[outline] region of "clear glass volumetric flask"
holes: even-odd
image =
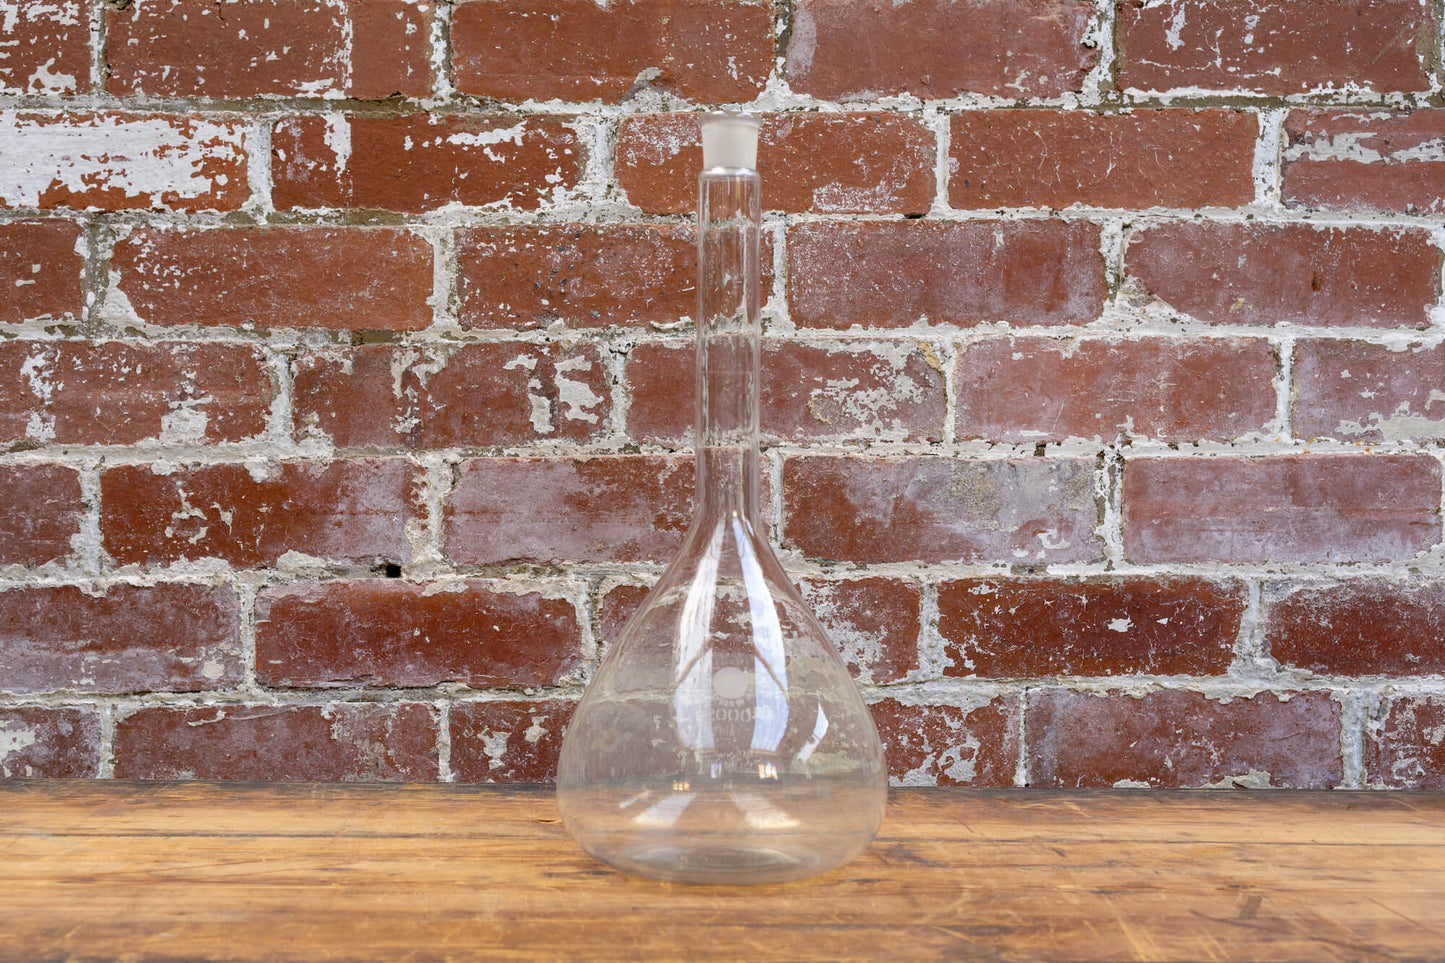
[[[815,875],[864,851],[881,824],[886,798],[886,772],[876,726],[837,652],[784,573],[767,539],[759,504],[760,179],[756,170],[757,120],[737,113],[703,116],[704,170],[699,178],[697,360],[696,511],[682,548],[603,659],[568,728],[559,763],[558,798],[564,825],[589,854],[623,871],[667,880],[728,883],[776,882]]]

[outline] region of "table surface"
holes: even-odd
[[[548,789],[456,786],[0,781],[0,960],[644,959],[1299,960],[1445,960],[1445,794],[1162,791],[1062,793],[1054,791],[894,790],[879,840],[856,862],[811,881],[760,887],[711,887],[661,883],[626,877],[585,857],[562,830]]]

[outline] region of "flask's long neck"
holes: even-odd
[[[758,520],[760,464],[759,441],[760,293],[760,181],[756,171],[743,168],[715,168],[703,171],[699,179],[696,451],[698,510],[708,516],[735,516],[753,524]]]

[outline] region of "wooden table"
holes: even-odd
[[[583,856],[561,830],[549,790],[450,786],[52,782],[0,782],[0,960],[65,960],[604,959],[737,959],[1216,960],[1445,960],[1445,794],[896,790],[880,839],[864,857],[816,880],[779,886],[726,888],[664,884],[625,877]]]

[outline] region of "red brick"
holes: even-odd
[[[1110,441],[1120,437],[1140,437],[1172,442],[1228,440],[1265,429],[1276,414],[1274,379],[1278,365],[1273,348],[1265,339],[1171,339],[1057,341],[1049,338],[1027,337],[981,341],[962,348],[956,370],[958,436],[1019,443],[1083,438]]]
[[[115,736],[115,774],[116,778],[294,781],[435,781],[438,775],[437,724],[432,707],[413,703],[372,703],[317,706],[241,704],[191,708],[145,707],[118,721]]]
[[[1081,89],[1085,77],[1097,61],[1097,53],[1083,45],[1094,7],[1084,0],[988,0],[970,3],[928,0],[899,4],[886,0],[801,0],[795,3],[785,76],[792,90],[831,100],[869,100],[906,93],[924,99],[955,97],[969,92],[1011,99],[1056,96]]]
[[[389,579],[271,585],[259,594],[256,606],[256,653],[258,678],[265,685],[308,688],[347,687],[418,687],[456,681],[471,686],[541,686],[559,684],[580,665],[581,633],[574,604],[565,599],[491,591],[484,582],[421,585]]]
[[[596,346],[583,344],[569,349],[558,344],[484,343],[451,348],[369,346],[332,349],[299,359],[293,388],[296,426],[300,434],[318,430],[342,447],[479,447],[520,445],[546,440],[590,441],[600,437],[608,423],[610,381]]]
[[[1143,90],[1208,89],[1282,95],[1352,86],[1374,91],[1424,91],[1430,87],[1431,54],[1436,45],[1436,23],[1430,9],[1416,0],[1381,0],[1352,4],[1328,0],[1211,0],[1181,4],[1126,0],[1118,5],[1119,87]]]
[[[887,577],[866,577],[843,580],[812,578],[798,583],[802,596],[839,651],[854,678],[866,683],[885,684],[903,681],[919,668],[919,637],[921,594],[917,586],[902,579]]]
[[[575,707],[575,703],[548,700],[535,702],[513,701],[495,701],[454,705],[450,711],[451,749],[450,764],[454,780],[461,783],[550,783],[555,780],[557,759],[565,729]]]
[[[1101,557],[1101,544],[1096,533],[1093,462],[1081,459],[1021,459],[968,461],[937,457],[887,457],[807,456],[790,458],[784,464],[785,540],[811,557],[864,563],[906,561],[995,561],[1023,564],[1091,561]]]
[[[973,709],[947,705],[909,705],[890,698],[871,704],[870,708],[883,742],[891,782],[895,785],[1006,787],[1012,786],[1018,749],[1018,728],[1015,697],[1003,696]]]
[[[792,320],[801,326],[845,329],[852,326],[893,328],[924,324],[974,325],[1000,322],[1019,325],[1080,324],[1096,320],[1102,311],[1106,288],[1098,226],[1083,222],[1039,221],[945,223],[926,220],[894,222],[817,222],[795,225],[788,234],[789,303]]]
[[[0,490],[6,493],[5,501],[0,501],[0,564],[38,565],[71,555],[72,541],[80,532],[80,517],[84,510],[78,473],[67,466],[43,465],[0,465]]]
[[[1270,654],[1284,666],[1335,675],[1412,675],[1445,673],[1445,650],[1439,642],[1445,635],[1445,582],[1419,580],[1417,575],[1407,582],[1372,579],[1298,589],[1267,607],[1265,625]]]
[[[1222,674],[1228,669],[1246,603],[1242,586],[1186,577],[1159,580],[1143,577],[1067,579],[965,579],[941,583],[939,590],[939,631],[945,641],[946,676],[1004,677]]]
[[[584,156],[575,133],[559,121],[484,114],[448,115],[413,114],[397,116],[290,116],[275,123],[272,135],[273,200],[277,208],[358,208],[422,213],[452,204],[534,210],[577,184]]]
[[[838,649],[854,678],[874,685],[904,681],[909,674],[918,669],[918,641],[921,599],[918,587],[904,580],[886,576],[841,580],[814,578],[797,583],[804,599]],[[647,595],[648,586],[622,585],[611,588],[597,603],[596,637],[604,649],[618,641],[621,631]]]
[[[485,227],[462,231],[458,243],[459,320],[463,327],[513,330],[546,328],[558,323],[585,329],[615,326],[674,325],[696,313],[696,236],[691,226],[659,225],[572,225],[555,226]],[[771,241],[762,237],[761,275],[765,290],[772,277]]]
[[[238,441],[262,434],[275,391],[261,351],[251,346],[220,343],[150,343],[51,341],[16,341],[0,344],[0,443],[26,440],[64,444],[131,444],[145,440],[225,442]]]
[[[945,403],[944,381],[938,356],[931,346],[910,343],[856,342],[828,345],[768,340],[763,343],[760,394],[761,432],[766,439],[798,442],[841,440],[938,441],[942,438]],[[627,418],[629,434],[636,440],[679,445],[693,436],[696,381],[695,350],[691,343],[653,343],[634,346],[628,358],[627,373],[632,399]]]
[[[763,209],[788,212],[921,214],[929,210],[934,194],[934,136],[916,119],[888,113],[765,114],[761,123],[758,157]],[[650,213],[687,213],[696,209],[697,175],[702,166],[700,132],[693,114],[632,115],[622,121],[614,150],[617,181],[632,204]]]
[[[190,691],[227,688],[242,681],[238,602],[232,590],[199,585],[166,583],[150,586],[115,585],[95,596],[73,586],[29,586],[0,592],[0,688],[12,692],[68,691],[114,693],[154,691]]]
[[[1371,787],[1419,790],[1445,790],[1445,697],[1427,696],[1401,696],[1390,700],[1383,720],[1368,727],[1369,739],[1366,749],[1366,778]]]
[[[430,92],[431,4],[392,0],[226,0],[214,4],[138,2],[111,11],[107,19],[107,91],[118,96],[245,98],[258,96],[384,98],[395,94],[424,97]]]
[[[453,82],[461,92],[503,100],[623,101],[642,89],[657,88],[700,103],[733,103],[753,100],[763,89],[773,63],[772,5],[754,0],[615,0],[602,6],[591,0],[552,0],[540,5],[530,0],[483,0],[457,3],[452,16]]]
[[[82,112],[58,114],[19,112],[0,116],[0,141],[11,156],[27,158],[23,165],[11,165],[10,174],[0,185],[0,208],[111,210],[237,210],[249,197],[244,119],[228,114],[165,115],[122,112]]]
[[[77,249],[80,242],[80,227],[72,221],[52,220],[12,222],[0,225],[0,323],[20,323],[31,319],[79,317],[82,306],[81,278],[84,260]]]
[[[142,321],[159,325],[231,326],[249,329],[300,327],[343,329],[421,330],[433,321],[428,301],[433,289],[432,248],[424,238],[405,230],[386,228],[240,228],[196,231],[137,230],[116,245],[111,265],[120,275],[119,288]]]
[[[696,267],[695,236],[690,228],[644,225],[598,227],[571,225],[561,226],[480,228],[462,232],[458,240],[459,321],[466,328],[541,329],[558,322],[577,328],[674,323],[696,312]]]
[[[4,42],[0,47],[0,95],[59,95],[88,92],[90,88],[90,22],[91,0],[65,0],[43,3],[14,1],[5,5]]]
[[[1296,436],[1306,439],[1328,436],[1347,441],[1363,443],[1437,440],[1445,438],[1445,405],[1440,386],[1445,386],[1445,346],[1414,346],[1402,349],[1358,342],[1323,340],[1297,342],[1294,359],[1293,429]]]
[[[1283,698],[1268,692],[1222,700],[1183,690],[1161,689],[1140,697],[1119,693],[1103,695],[1046,689],[1031,692],[1026,721],[1030,786],[1077,788],[1140,784],[1160,788],[1264,788],[1329,789],[1342,781],[1339,706],[1324,692],[1293,692]]]
[[[1122,496],[1125,552],[1131,560],[1143,563],[1219,561],[1227,563],[1376,561],[1408,558],[1435,545],[1440,537],[1441,464],[1428,456],[1392,455],[1304,455],[1300,456],[1141,459],[1129,461],[1124,472]]]
[[[325,559],[363,564],[408,562],[412,553],[403,526],[415,510],[419,470],[405,460],[353,459],[327,465],[291,462],[266,465],[259,481],[245,465],[227,464],[177,469],[168,474],[156,474],[149,465],[119,466],[106,470],[101,477],[101,525],[105,549],[118,564],[152,564],[213,557],[241,567],[271,566],[290,550]]]
[[[100,724],[98,715],[93,709],[26,706],[22,707],[0,707],[0,778],[93,778],[99,774],[100,750]]]
[[[649,590],[649,586],[629,585],[619,585],[609,590],[598,600],[595,627],[595,634],[600,647],[604,651],[619,640],[622,630],[644,600]]]
[[[681,456],[603,456],[584,459],[478,458],[463,462],[446,506],[445,539],[447,555],[459,565],[490,565],[508,562],[625,561],[666,561],[681,543],[681,537],[691,519],[693,458]]]
[[[1076,111],[1030,110],[970,111],[953,117],[950,156],[950,202],[955,208],[980,209],[1012,207],[1063,208],[1076,204],[1105,208],[1240,206],[1254,200],[1252,165],[1258,125],[1254,115],[1229,109],[1164,109],[1105,115]]]
[[[1445,155],[1439,146],[1445,135],[1445,108],[1396,113],[1377,111],[1295,110],[1286,117],[1284,128],[1282,195],[1291,205],[1346,210],[1377,210],[1423,215],[1445,213]]]
[[[1142,283],[1148,293],[1188,316],[1210,324],[1392,326],[1426,327],[1438,294],[1440,254],[1426,231],[1409,229],[1323,228],[1308,224],[1274,225],[1199,222],[1166,224],[1132,234],[1125,257],[1128,274]]]

